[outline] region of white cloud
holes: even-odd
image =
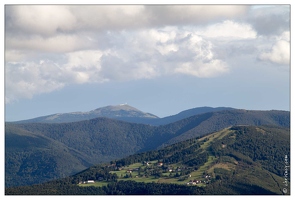
[[[169,28],[166,28],[162,30],[164,31],[153,29],[151,29],[148,33],[150,37],[151,37],[158,42],[162,43],[166,43],[167,41],[174,40],[176,36],[176,34],[173,28],[173,27]]]
[[[234,22],[234,21],[227,20],[223,22],[211,25],[207,27],[203,30],[198,32],[201,36],[222,39],[226,39],[226,38],[231,40],[236,39],[252,39],[256,38],[256,32],[249,24],[241,23]]]
[[[280,36],[278,37],[276,43],[272,46],[271,50],[269,50],[260,54],[259,58],[262,60],[268,61],[279,64],[288,65],[290,64],[290,32],[285,32]]]
[[[149,79],[161,76],[170,75],[177,73],[186,74],[198,77],[211,77],[218,76],[228,71],[226,63],[215,58],[212,43],[199,36],[193,32],[188,31],[184,33],[176,27],[171,27],[168,29],[159,29],[143,30],[139,32],[133,33],[131,38],[129,33],[124,32],[116,35],[117,40],[121,42],[105,50],[85,50],[69,52],[61,55],[63,62],[56,63],[53,59],[44,58],[28,62],[7,62],[6,66],[7,86],[10,88],[6,95],[9,99],[13,99],[13,96],[27,97],[31,97],[35,94],[50,92],[54,90],[59,89],[69,84],[98,83],[115,80],[118,81],[124,81],[142,79]]]
[[[94,70],[100,70],[101,66],[100,65],[100,61],[101,57],[103,54],[103,52],[99,50],[86,50],[84,51],[79,51],[68,53],[66,54],[67,58],[67,63],[65,67],[69,69],[70,70],[74,70],[85,69],[85,70],[89,69],[94,68]]]
[[[202,65],[201,66],[200,70],[204,77],[211,77],[220,76],[218,75],[226,73],[230,70],[229,69],[227,65],[224,61],[216,59],[209,62],[210,63],[205,63]]]
[[[195,76],[204,78],[211,77],[219,76],[221,74],[228,72],[228,68],[225,62],[224,62],[220,60],[211,60],[211,61],[206,63],[198,61],[197,61],[194,63],[183,63],[179,68],[178,66],[175,70],[175,73],[181,73]]]
[[[160,47],[160,44],[157,48],[158,50],[162,55],[166,55],[172,52],[177,52],[178,50],[178,49],[177,45],[173,44],[169,44],[165,45],[161,45]]]
[[[65,64],[61,67],[63,72],[63,73],[68,75],[68,82],[72,82],[80,84],[82,83],[91,82],[102,82],[107,81],[100,76],[101,66],[101,57],[105,53],[99,50],[86,50],[84,51],[79,51],[66,54],[67,60],[66,64]]]
[[[211,42],[203,38],[199,35],[195,33],[185,33],[189,35],[187,35],[187,40],[181,44],[181,49],[183,50],[187,49],[190,54],[189,58],[184,58],[181,63],[177,66],[175,66],[174,73],[181,73],[190,75],[203,78],[207,78],[212,77],[219,76],[229,71],[227,64],[223,61],[215,58],[214,52],[213,50],[214,48]]]
[[[284,31],[278,38],[278,40],[284,40],[289,42],[290,40],[290,31]]]
[[[51,35],[57,32],[62,31],[68,31],[72,29],[76,23],[76,19],[74,15],[69,10],[68,6],[58,5],[60,6],[48,5],[13,5],[11,6],[6,6],[6,11],[8,19],[8,23],[7,28],[17,29],[22,31],[26,33],[46,35]]]
[[[204,23],[218,19],[231,18],[245,14],[248,10],[248,6],[238,5],[229,5],[225,6],[219,5],[164,5],[166,6],[158,5],[72,5],[20,5],[6,6],[7,31],[18,29],[19,32],[44,35],[42,36],[47,36],[62,32],[70,32],[90,30],[119,30],[133,28],[140,28],[157,26],[178,25],[181,23],[183,25],[198,23]]]
[[[131,28],[139,28],[146,25],[146,20],[148,20],[145,14],[145,7],[141,5],[120,5],[116,6],[108,5],[102,5],[98,6],[90,5],[80,5],[78,6],[69,6],[68,8],[75,16],[77,21],[76,26],[72,29],[79,30],[119,30]]]
[[[6,103],[10,103],[21,98],[32,98],[36,94],[52,92],[53,91],[64,87],[65,83],[62,80],[62,74],[60,70],[57,66],[50,62],[39,64],[31,62],[25,63],[20,62],[18,63],[7,63],[6,68],[5,91],[5,95]]]
[[[19,98],[30,98],[37,94],[54,91],[70,84],[101,83],[108,81],[125,81],[141,79],[151,79],[157,77],[174,75],[178,73],[201,78],[207,78],[220,76],[230,71],[231,67],[228,62],[232,55],[242,56],[246,52],[248,57],[257,58],[258,53],[260,59],[281,64],[289,63],[290,54],[288,50],[290,45],[290,37],[287,32],[271,38],[265,37],[262,44],[255,46],[256,42],[261,42],[253,21],[244,17],[250,7],[239,5],[235,6],[221,5],[217,6],[197,5],[186,5],[156,6],[130,5],[114,6],[110,5],[96,6],[90,5],[68,6],[5,6],[6,12],[5,40],[6,96],[7,103]],[[275,38],[275,43],[271,40]]]

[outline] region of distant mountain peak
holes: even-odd
[[[122,104],[116,105],[111,105],[103,107],[97,108],[97,109],[85,112],[80,112],[60,113],[54,114],[21,121],[15,122],[18,123],[58,123],[71,122],[87,120],[96,118],[100,117],[104,117],[108,118],[117,119],[125,121],[131,120],[132,122],[135,120],[142,120],[146,119],[150,120],[159,118],[157,116],[152,114],[143,112],[131,106],[126,103]]]
[[[96,111],[99,110],[106,109],[115,111],[116,110],[125,110],[127,111],[132,110],[141,112],[143,112],[131,106],[126,103],[125,104],[113,105],[111,105],[95,109]]]
[[[114,105],[110,105],[105,107],[98,108],[93,111],[93,113],[102,115],[108,117],[112,118],[129,117],[134,117],[153,118],[158,118],[157,116],[152,114],[143,112],[125,103],[125,104]]]

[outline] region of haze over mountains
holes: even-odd
[[[214,111],[214,108],[205,107],[203,108],[197,108],[182,112],[177,115],[169,117],[180,120],[165,125],[157,126],[153,126],[137,123],[132,123],[120,120],[103,117],[88,120],[66,123],[29,123],[27,120],[26,123],[6,123],[5,132],[5,186],[25,185],[39,183],[57,178],[64,177],[78,172],[92,165],[118,159],[136,153],[161,148],[170,144],[211,133],[235,125],[273,125],[290,128],[290,112],[286,111],[253,111],[234,109],[228,109],[216,108],[222,111]],[[120,105],[124,108],[123,111],[115,107],[107,107],[105,109],[98,109],[95,111],[117,117],[131,116],[135,120],[137,115],[139,119],[160,119],[153,115],[144,113],[126,105]],[[196,112],[203,113],[191,115]],[[205,112],[209,110],[215,112]],[[189,117],[183,116],[193,115]]]

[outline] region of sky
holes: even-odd
[[[16,121],[50,114],[91,110],[101,107],[126,103],[140,110],[163,117],[175,114],[183,110],[202,106],[219,107],[223,106],[253,110],[290,110],[290,5],[144,5],[137,5],[5,5],[5,121]]]

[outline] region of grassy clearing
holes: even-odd
[[[222,130],[207,136],[200,139],[198,140],[200,141],[204,141],[202,140],[209,139],[201,145],[201,147],[203,150],[207,150],[207,149],[212,141],[217,139],[221,137],[220,136],[226,132],[228,130]]]
[[[126,170],[123,170],[119,171],[110,171],[111,174],[115,173],[115,175],[116,173],[118,177],[124,176],[126,174]]]
[[[208,161],[196,171],[192,172],[191,175],[193,179],[201,179],[203,175],[209,168],[209,166],[217,159],[213,156],[209,156]]]
[[[97,187],[108,186],[106,185],[110,182],[102,181],[98,181],[94,183],[80,184],[79,185],[79,186],[84,187],[94,186]]]
[[[204,150],[206,150],[209,146],[211,142],[217,139],[218,140],[222,139],[225,136],[232,132],[234,131],[232,131],[227,128],[228,129],[224,129],[220,131],[214,133],[210,135],[204,137],[198,140],[200,141],[204,141],[202,140],[209,139],[201,145],[201,148]]]
[[[218,163],[214,165],[209,169],[207,171],[210,175],[211,173],[214,178],[215,176],[214,169],[216,168],[220,168],[230,171],[234,170],[236,165],[231,163]]]
[[[204,137],[200,138],[199,141],[201,141],[208,138],[211,141],[215,139],[221,139],[229,133],[234,132],[228,128],[230,128],[231,127],[227,128],[226,128],[214,133]]]
[[[157,167],[153,165],[159,161],[157,160],[149,161],[150,165],[148,166],[143,164],[139,162],[124,167],[119,171],[112,171],[109,173],[115,173],[118,177],[118,181],[122,180],[123,181],[132,180],[138,182],[150,183],[151,182],[162,183],[166,183],[185,184],[191,180],[204,180],[203,176],[209,172],[214,172],[214,167],[211,167],[213,162],[217,159],[213,155],[209,155],[207,162],[198,169],[198,170],[191,173],[191,177],[188,177],[181,181],[179,181],[179,178],[173,177],[176,172],[172,172],[172,177],[169,178],[170,172],[164,172],[162,177],[157,178],[153,176],[143,177],[144,172],[139,173],[136,169],[140,167],[143,169],[147,167],[155,168]],[[228,134],[232,132],[232,131],[228,129],[224,129],[200,139],[198,140],[201,141],[207,138],[207,141],[202,144],[201,147],[206,152],[210,144],[215,141],[221,139]],[[176,163],[168,166],[174,169],[178,167],[182,167],[184,165],[181,163]],[[220,164],[215,167],[224,168],[232,168],[230,167],[224,164]],[[100,186],[99,182],[93,184],[85,184],[85,186],[89,186],[93,185],[96,186]],[[200,183],[196,186],[205,186],[205,183]],[[129,176],[132,175],[132,177],[125,178],[126,174]],[[132,173],[127,172],[128,170],[132,170]],[[101,183],[102,186],[108,183]]]
[[[128,166],[126,166],[126,168],[131,169],[139,168],[139,167],[143,166],[142,163],[138,163],[140,162],[136,163],[135,163]]]
[[[260,128],[256,127],[256,130],[264,135],[265,135],[266,131]]]
[[[126,181],[130,180],[138,182],[150,183],[151,182],[158,182],[159,179],[157,178],[155,178],[151,176],[149,177],[143,177],[123,178],[117,180],[120,181]]]
[[[126,175],[128,173],[125,171],[129,170],[133,170],[140,167],[143,167],[142,163],[138,163],[140,162],[136,163],[126,166],[119,171],[110,171],[110,173],[114,173],[117,174],[117,175],[119,178]],[[137,171],[136,173],[132,172],[134,173],[131,175],[136,174],[134,176],[138,175]]]

